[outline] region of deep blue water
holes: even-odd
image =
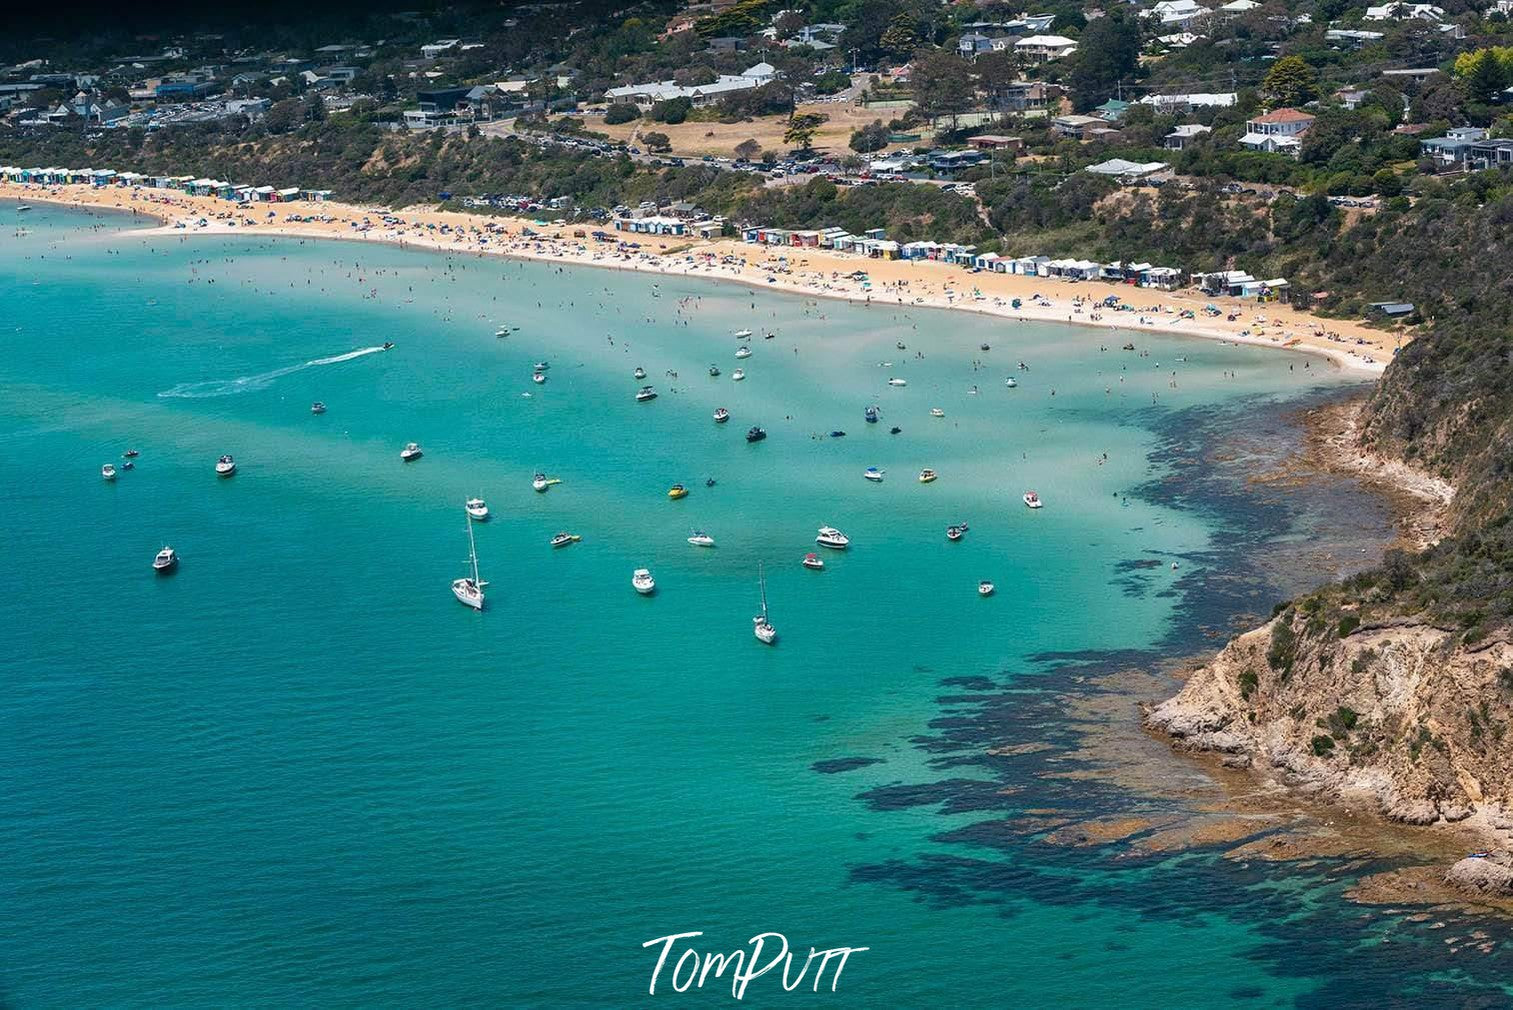
[[[622,1006],[648,997],[655,936],[701,930],[700,950],[731,950],[772,929],[801,949],[858,946],[835,992],[784,991],[771,974],[752,983],[746,1002],[868,1006],[1413,1004],[1500,998],[1498,958],[1456,961],[1433,932],[1341,899],[1354,867],[1240,865],[1208,852],[1132,859],[1116,846],[1063,849],[1000,826],[1034,808],[1098,815],[1144,808],[1113,783],[1047,774],[1082,734],[1057,701],[1086,675],[1211,646],[1236,618],[1372,556],[1387,534],[1382,506],[1341,482],[1278,495],[1251,486],[1229,446],[1282,454],[1297,438],[1288,411],[1351,388],[1324,364],[1260,349],[1137,334],[1138,354],[1117,351],[1125,335],[804,300],[727,285],[348,245],[121,234],[122,221],[39,207],[22,218],[0,206],[0,433],[9,449],[0,499],[8,533],[0,596],[10,633],[0,724],[0,997],[13,1006],[354,1005]],[[495,518],[474,529],[490,607],[475,615],[448,593],[467,556],[461,500],[483,494]],[[822,523],[844,527],[854,545],[816,574],[797,564]],[[765,563],[778,647],[752,640],[758,561]],[[659,999],[728,1001],[726,981],[677,996],[662,978]],[[138,447],[137,468],[106,484],[98,467]],[[733,330],[776,331],[738,363]],[[165,542],[184,560],[166,579],[148,567]],[[641,565],[656,572],[658,594],[639,598],[628,582]],[[987,749],[1028,741],[1053,747],[1010,759]],[[221,452],[236,454],[238,476],[218,481],[211,468]],[[637,364],[663,395],[637,405]],[[564,481],[544,495],[529,486],[538,468]],[[703,552],[683,542],[695,526],[719,541]],[[546,541],[561,529],[584,539],[555,552]],[[427,454],[408,466],[397,455],[413,439]],[[972,530],[955,545],[942,535],[958,519]],[[1031,487],[1048,502],[1038,513],[1019,503]],[[771,433],[755,446],[740,436],[754,422]]]

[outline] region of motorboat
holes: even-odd
[[[996,588],[993,582],[985,580],[979,582],[978,591],[979,596],[986,597],[993,595]]]
[[[110,463],[102,465],[100,473],[103,479],[107,481],[114,481],[117,476],[116,467]]]
[[[894,387],[903,387],[907,385],[907,380],[898,377],[895,377],[888,379],[887,384]]]
[[[130,448],[122,453],[123,459],[134,459],[140,455],[140,451],[133,448]]]
[[[752,426],[746,434],[746,442],[755,442],[763,440],[767,437],[767,433],[759,426]]]
[[[634,369],[633,378],[637,380],[644,380],[647,374],[645,368],[638,366]]]
[[[923,484],[933,482],[938,478],[938,474],[933,469],[925,468],[920,471],[918,478],[919,482]]]
[[[402,450],[400,454],[402,461],[408,462],[416,460],[422,456],[423,452],[417,443],[410,441]]]
[[[985,352],[990,351],[990,345],[986,343],[982,343],[980,346],[980,349]]]
[[[835,438],[841,438],[846,437],[846,432],[842,430],[833,430],[828,433],[828,437]]]
[[[1024,503],[1031,509],[1038,509],[1042,507],[1042,503],[1036,492],[1032,490],[1025,493],[1023,496]]]
[[[581,540],[581,536],[568,532],[560,532],[551,538],[550,545],[553,548],[560,548]]]
[[[752,354],[751,348],[744,345],[736,350],[735,357],[738,359],[742,359],[749,358]]]
[[[327,409],[325,404],[320,401],[314,401],[311,406],[311,413],[317,415],[325,413]]]
[[[488,519],[490,514],[487,506],[484,500],[480,497],[469,498],[465,503],[465,510],[471,519],[478,521],[483,521]]]
[[[876,467],[868,467],[863,474],[864,478],[873,482],[882,482],[884,478],[884,472]]]
[[[725,408],[721,407],[714,410],[713,418],[716,423],[724,423],[728,421],[730,417],[729,411]]]
[[[383,342],[381,349],[384,351],[391,349],[395,346],[394,342],[390,341]]]
[[[469,563],[472,575],[454,580],[451,585],[453,594],[458,601],[472,609],[480,611],[484,608],[484,589],[488,584],[479,577],[476,552],[471,521],[467,526],[470,549]]]
[[[560,478],[548,477],[543,473],[539,472],[534,474],[532,484],[533,490],[540,492],[544,492],[551,486],[561,483]]]
[[[703,531],[695,529],[687,539],[687,542],[691,545],[699,547],[715,547],[715,539]]]
[[[946,531],[947,539],[953,542],[960,540],[968,529],[967,524],[961,523],[949,526]]]
[[[806,553],[801,563],[805,567],[814,570],[822,570],[824,567],[824,563],[817,553]]]
[[[838,550],[846,549],[850,542],[849,537],[836,528],[827,526],[819,528],[815,542],[821,546]]]
[[[532,376],[532,381],[537,384],[544,384],[547,380],[546,374],[542,372],[534,372]]]
[[[675,500],[680,499],[687,496],[688,492],[687,488],[682,483],[678,483],[671,486],[667,492],[667,498]]]
[[[776,338],[776,332],[766,332],[764,335],[764,339],[768,340],[772,340]]]
[[[1132,342],[1128,342],[1121,348],[1127,351],[1131,351],[1135,350],[1135,346]]]
[[[741,381],[747,376],[743,369],[738,368],[733,371],[731,377],[733,381]]]
[[[632,585],[636,592],[642,595],[651,595],[655,589],[655,582],[651,573],[648,569],[643,568],[634,570],[632,581]]]
[[[128,459],[122,462],[120,469],[124,471],[129,471],[135,469],[135,461]]]
[[[643,386],[635,395],[636,402],[646,402],[655,399],[658,395],[654,388],[650,386]]]
[[[901,433],[902,429],[900,428],[902,427],[894,426],[890,429],[890,434],[896,435]]]
[[[1019,384],[1018,385],[1017,379],[1011,376],[1004,381],[1007,388],[1017,388]]]
[[[753,335],[753,331],[744,328],[735,331],[734,336],[738,339],[745,339],[749,338]]]
[[[761,612],[753,618],[753,629],[755,638],[763,644],[771,644],[776,641],[777,634],[775,628],[770,621],[765,591],[765,581],[760,562],[759,563],[759,581],[761,604]]]
[[[178,557],[174,549],[169,546],[164,546],[156,555],[152,563],[153,569],[161,574],[173,569],[178,564]]]
[[[215,471],[218,476],[225,477],[230,477],[236,472],[236,464],[233,458],[230,454],[220,456],[215,466]]]
[[[709,367],[708,373],[710,377],[718,377],[721,373],[721,371],[717,365],[711,364]]]
[[[497,329],[494,335],[498,338],[507,338],[511,330],[506,326],[502,326]]]
[[[879,408],[875,406],[869,406],[864,409],[864,418],[867,423],[877,423],[879,416]]]
[[[940,408],[931,408],[930,413],[931,417],[942,418],[945,416],[945,412]]]
[[[904,342],[898,341],[896,344],[896,348],[900,350],[905,350],[906,346]]]

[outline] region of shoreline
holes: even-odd
[[[879,260],[815,248],[774,250],[731,239],[705,240],[645,235],[623,235],[640,246],[632,251],[586,237],[595,226],[535,225],[519,219],[426,208],[383,211],[334,202],[242,205],[176,192],[79,184],[46,186],[0,182],[0,199],[30,200],[84,209],[130,213],[158,220],[158,227],[141,231],[153,235],[245,235],[378,242],[398,247],[735,282],[750,287],[892,309],[926,308],[969,311],[1014,321],[1063,323],[1132,332],[1155,332],[1312,354],[1346,370],[1375,378],[1384,371],[1401,339],[1355,322],[1330,320],[1284,306],[1099,282],[971,272],[935,261]],[[1136,311],[1103,310],[1101,303],[1110,294],[1140,306]],[[1203,314],[1209,304],[1221,310],[1217,317]],[[859,270],[868,275],[866,283],[849,276]]]

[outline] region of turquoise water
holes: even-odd
[[[121,235],[114,221],[38,207],[17,237],[8,206],[0,252],[0,432],[9,448],[0,502],[9,535],[0,593],[11,637],[0,717],[0,998],[13,1005],[622,1005],[647,997],[657,936],[701,930],[700,950],[735,950],[756,932],[781,931],[798,949],[860,946],[828,1002],[850,1006],[1285,1004],[1330,998],[1343,962],[1363,998],[1431,984],[1440,963],[1361,953],[1372,931],[1327,881],[1193,855],[1128,863],[995,837],[991,821],[1049,801],[1033,782],[1016,799],[982,769],[980,739],[1058,738],[1059,656],[1155,655],[1185,638],[1194,614],[1233,615],[1233,563],[1256,538],[1306,538],[1310,517],[1192,484],[1186,446],[1215,429],[1273,423],[1289,403],[1349,386],[1327,366],[1259,349],[1136,334],[1143,357],[1117,350],[1125,334],[802,300],[730,285],[333,244]],[[489,609],[467,612],[448,593],[468,554],[461,500],[479,492],[495,516],[474,529]],[[817,574],[797,564],[827,522],[854,539]],[[758,563],[765,563],[777,648],[752,639]],[[765,976],[745,994],[756,1005],[822,998]],[[1063,785],[1095,811],[1124,802],[1095,784]],[[172,577],[155,577],[148,565],[165,541],[183,557]],[[98,467],[138,447],[137,468],[105,484]],[[736,328],[777,332],[738,363]],[[662,981],[658,997],[726,1001],[728,982],[676,997]],[[655,571],[658,594],[639,598],[628,583],[642,565]],[[637,364],[663,395],[637,405]],[[538,468],[564,481],[544,495],[529,486]],[[718,539],[713,551],[684,544],[694,526]],[[212,464],[233,452],[238,476],[218,481]],[[584,539],[554,552],[547,540],[561,529]],[[413,439],[426,456],[406,466],[397,452]],[[1267,580],[1248,575],[1243,591],[1267,600]],[[1033,487],[1048,505],[1031,513],[1018,498]],[[972,531],[953,545],[943,528],[961,519]],[[754,446],[741,436],[755,422],[771,435]]]

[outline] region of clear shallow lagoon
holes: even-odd
[[[34,1005],[624,1005],[644,996],[654,960],[644,940],[702,929],[701,949],[734,949],[760,930],[783,931],[797,947],[865,946],[827,1000],[837,1006],[1270,1005],[1342,999],[1338,973],[1349,965],[1352,999],[1447,983],[1430,935],[1420,964],[1368,953],[1389,923],[1342,902],[1334,876],[1230,865],[1204,854],[1132,862],[982,837],[983,824],[1050,801],[1040,785],[1006,798],[978,759],[992,741],[1060,738],[1047,690],[1065,690],[1063,656],[1155,656],[1193,645],[1196,615],[1219,622],[1313,577],[1232,568],[1255,544],[1305,540],[1320,529],[1374,544],[1381,509],[1356,495],[1346,520],[1195,477],[1193,458],[1218,432],[1277,431],[1286,406],[1350,384],[1323,363],[1256,348],[1134,334],[1143,357],[1117,350],[1125,334],[801,299],[732,285],[331,243],[122,235],[77,212],[0,206],[0,431],[9,449],[0,502],[9,536],[0,592],[11,635],[0,719],[0,1000]],[[490,609],[469,613],[447,591],[467,557],[461,500],[478,492],[495,516],[475,531]],[[825,522],[854,538],[821,574],[798,567]],[[965,683],[993,699],[989,740],[962,740]],[[765,561],[778,648],[752,640],[758,560]],[[782,992],[771,976],[753,983],[746,1001],[771,1007],[815,995]],[[1093,785],[1061,784],[1094,811],[1123,802]],[[156,578],[148,565],[164,541],[183,556],[176,575]],[[98,469],[138,447],[137,468],[107,485]],[[658,595],[637,597],[629,574],[643,564],[656,572]],[[734,359],[739,327],[759,331],[750,360]],[[237,456],[238,476],[217,481],[212,463],[224,451]],[[637,364],[663,395],[637,405]],[[537,468],[564,479],[546,495],[530,490]],[[683,543],[693,526],[717,537],[714,551]],[[848,757],[879,760],[838,773],[815,770]],[[561,529],[584,541],[554,552],[546,541]],[[426,457],[406,466],[397,452],[414,439]],[[1032,487],[1048,505],[1032,514],[1018,497]],[[306,366],[387,342],[396,349]],[[943,537],[957,519],[972,525],[960,544]],[[771,436],[754,446],[742,434],[756,422]]]

